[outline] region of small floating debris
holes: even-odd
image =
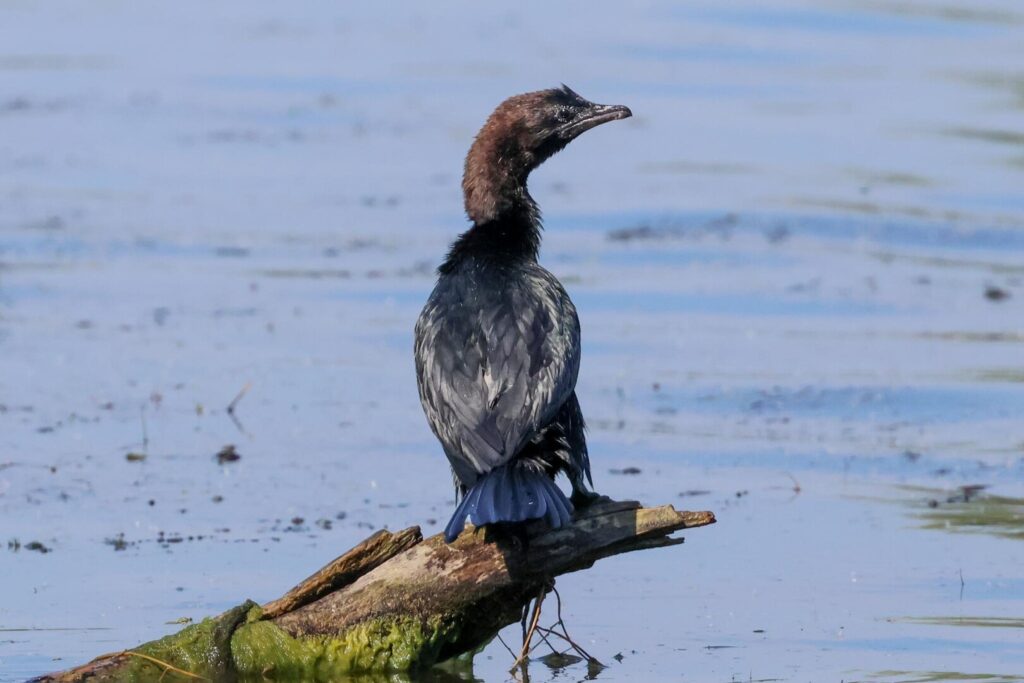
[[[981,493],[988,488],[988,485],[974,484],[959,486],[955,493],[947,496],[944,502],[946,504],[967,503],[971,502]],[[943,503],[939,499],[931,498],[927,503],[930,508],[936,508]]]
[[[1011,294],[1008,290],[992,285],[986,287],[984,295],[990,301],[996,302],[1003,301],[1010,298]]]
[[[638,475],[642,473],[642,471],[640,468],[633,466],[629,466],[624,468],[618,469],[609,469],[609,474],[616,475]]]
[[[119,533],[117,536],[105,539],[104,543],[111,546],[116,551],[123,551],[128,547],[128,543],[125,539],[123,533]]]
[[[16,538],[14,539],[10,539],[7,543],[8,550],[12,552],[18,552],[22,549],[38,552],[44,554],[52,552],[52,548],[49,547],[38,541],[33,541],[23,544]]]
[[[237,453],[235,445],[229,444],[219,450],[215,457],[217,463],[222,465],[231,462],[235,462],[241,459],[241,455]]]
[[[126,461],[131,462],[141,462],[146,460],[147,455],[143,453],[134,452],[130,452],[125,455]]]

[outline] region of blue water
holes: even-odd
[[[984,495],[1020,496],[1024,487],[1024,218],[1019,140],[1023,10],[1013,0],[817,3],[524,3],[503,7],[462,1],[435,6],[243,3],[150,6],[6,4],[0,8],[0,596],[0,681],[19,680],[166,634],[179,617],[201,618],[248,599],[269,600],[381,526],[439,532],[453,505],[449,471],[418,407],[411,356],[412,326],[449,241],[465,227],[459,185],[464,153],[484,117],[505,95],[564,82],[597,101],[629,104],[635,117],[591,132],[534,174],[530,189],[545,212],[543,262],[562,279],[580,311],[584,355],[579,382],[598,490],[616,497],[716,511],[720,524],[688,533],[686,546],[611,559],[559,581],[570,630],[605,665],[600,681],[902,681],[1024,678],[1019,628],[914,623],[919,617],[1019,618],[1024,606],[1024,547],[1004,515],[969,528],[925,528],[929,511],[985,515],[948,501],[965,485],[987,485]],[[475,658],[479,680],[507,680],[508,652],[493,644]],[[532,681],[583,679],[583,666],[553,670],[533,661]],[[219,466],[213,455],[234,443],[242,460]],[[248,385],[232,421],[225,407]],[[53,552],[24,550],[34,540]]]

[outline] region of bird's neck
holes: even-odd
[[[511,126],[502,119],[492,116],[477,136],[466,157],[462,182],[465,210],[470,220],[478,226],[493,222],[505,216],[522,214],[524,210],[537,209],[526,189],[527,176],[536,164],[534,155],[516,133],[517,128]]]
[[[468,260],[480,263],[513,267],[517,265],[536,263],[539,251],[541,226],[536,205],[523,188],[523,201],[498,214],[494,219],[481,223],[476,223],[453,243],[447,258],[439,270],[443,273],[449,272]]]
[[[535,156],[522,145],[517,136],[508,132],[492,117],[477,137],[466,158],[463,186],[466,213],[474,225],[456,240],[440,272],[448,272],[467,259],[480,263],[513,265],[537,260],[541,226],[538,207],[527,191],[527,177],[536,164]]]

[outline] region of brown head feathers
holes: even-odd
[[[526,93],[508,98],[496,108],[477,135],[466,158],[463,185],[466,214],[477,226],[495,220],[506,214],[524,212],[534,214],[535,207],[526,190],[526,180],[530,172],[548,158],[559,151],[581,133],[605,122],[629,117],[632,112],[622,105],[599,105],[585,99],[563,84],[561,88]]]

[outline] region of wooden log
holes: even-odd
[[[350,583],[406,549],[421,542],[422,536],[419,527],[412,527],[395,534],[385,530],[380,530],[306,579],[280,598],[263,605],[263,619],[272,619],[302,607]]]
[[[684,540],[671,535],[678,530],[712,524],[716,520],[711,512],[680,512],[668,505],[647,509],[634,502],[603,501],[584,510],[565,528],[550,531],[540,521],[515,530],[470,527],[451,545],[439,534],[423,541],[418,526],[396,533],[378,532],[332,562],[280,598],[261,607],[250,602],[160,640],[98,658],[85,665],[35,680],[66,683],[81,681],[143,681],[169,677],[215,680],[285,679],[328,680],[359,671],[397,671],[421,669],[483,647],[505,626],[520,620],[527,602],[553,587],[554,577],[588,568],[599,559],[617,554],[678,544]]]

